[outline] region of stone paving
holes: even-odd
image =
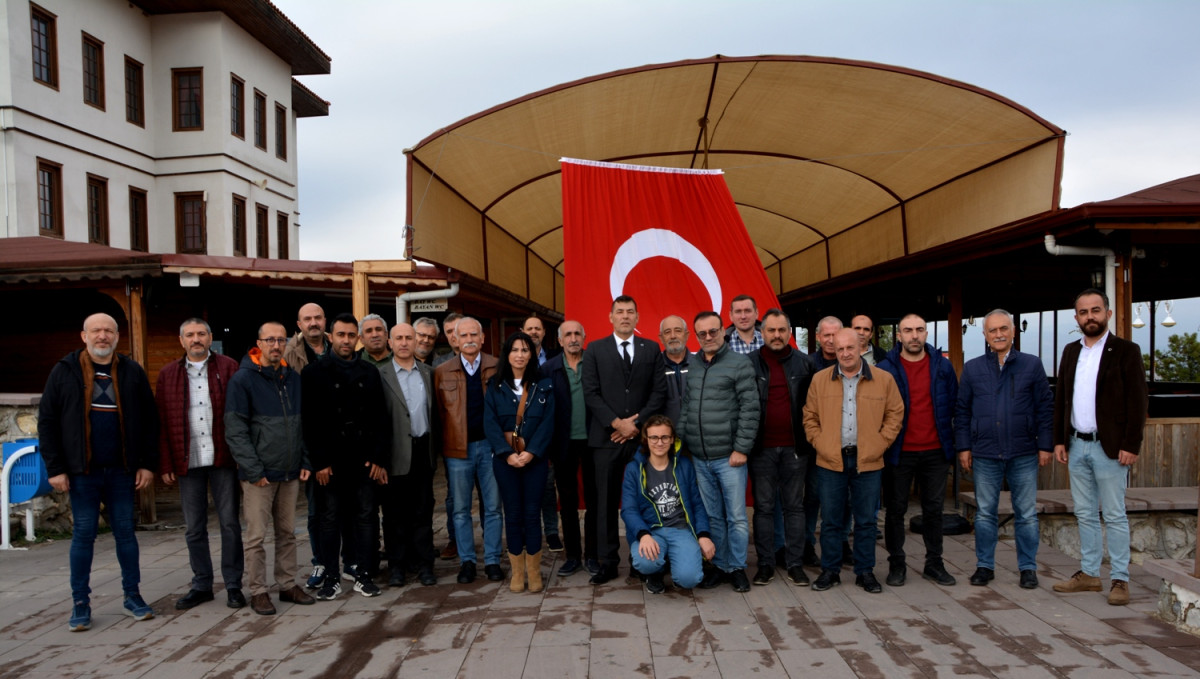
[[[595,588],[583,571],[566,578],[548,577],[544,593],[511,594],[506,583],[455,584],[457,561],[437,563],[438,586],[411,584],[369,600],[349,591],[334,601],[304,607],[275,601],[279,614],[267,617],[223,606],[224,597],[186,612],[175,611],[174,602],[187,591],[190,575],[182,529],[140,532],[143,595],[156,611],[155,619],[139,623],[121,614],[120,578],[110,534],[98,539],[92,582],[93,628],[85,633],[69,633],[68,540],[38,545],[27,551],[0,552],[0,678],[22,679],[103,677],[210,678],[481,677],[486,679],[588,677],[928,677],[958,675],[990,677],[1200,677],[1200,640],[1153,618],[1160,579],[1134,566],[1130,606],[1109,607],[1103,594],[1056,595],[1049,585],[1076,570],[1077,562],[1043,545],[1039,553],[1039,589],[1019,589],[1011,541],[999,544],[997,579],[988,587],[971,587],[965,582],[975,566],[971,535],[946,538],[946,565],[960,584],[945,589],[920,578],[921,538],[910,534],[909,584],[873,596],[854,586],[851,571],[843,570],[844,585],[822,593],[796,587],[782,577],[742,595],[728,587],[648,595],[636,580],[624,578]],[[877,576],[886,576],[886,553],[879,545]],[[438,508],[438,548],[444,541],[444,514]],[[562,555],[543,564],[544,573],[557,570]],[[302,536],[301,558],[308,563],[307,538]]]

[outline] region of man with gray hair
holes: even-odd
[[[997,516],[1000,490],[1006,481],[1010,489],[1020,586],[1027,589],[1038,588],[1036,557],[1039,543],[1039,528],[1035,505],[1039,468],[1051,461],[1054,405],[1045,371],[1039,359],[1012,349],[1016,328],[1011,314],[999,308],[987,313],[983,325],[987,348],[984,355],[968,361],[963,367],[954,416],[954,438],[960,464],[964,471],[972,471],[978,507],[975,523],[976,571],[969,579],[970,585],[985,586],[995,577],[995,551],[998,529]]]
[[[420,317],[412,323],[415,334],[414,358],[432,368],[432,363],[435,358],[433,352],[439,333],[439,326],[435,319],[428,317]]]
[[[362,360],[376,367],[387,366],[391,359],[391,352],[389,346],[387,324],[380,315],[372,313],[363,317],[359,324],[359,332],[360,340],[363,346],[358,355]]]
[[[805,514],[805,542],[803,558],[804,565],[818,568],[821,564],[816,548],[816,528],[819,518],[820,504],[818,490],[816,484],[816,455],[810,457],[805,484],[804,510]],[[835,316],[826,316],[818,321],[815,334],[818,345],[817,349],[809,354],[814,374],[837,363],[835,344],[837,333],[845,328],[842,321]],[[848,560],[852,558],[848,542],[843,545],[843,556]]]
[[[660,323],[660,338],[663,348],[665,370],[666,394],[664,413],[678,428],[683,396],[685,392],[691,354],[687,346],[689,334],[685,320],[676,314],[664,318]]]

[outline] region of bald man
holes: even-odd
[[[40,402],[38,425],[40,448],[54,490],[70,494],[73,527],[69,561],[73,608],[68,627],[73,633],[91,628],[90,591],[89,583],[101,503],[105,503],[114,538],[124,596],[123,611],[138,621],[153,618],[153,610],[140,596],[139,550],[135,534],[136,520],[135,491],[152,485],[158,457],[158,415],[148,378],[140,365],[127,356],[116,353],[120,333],[115,318],[99,312],[84,320],[81,338],[85,346],[66,355],[52,368]]]
[[[314,363],[328,352],[330,341],[326,333],[326,316],[321,306],[315,303],[307,303],[300,308],[297,319],[298,332],[290,339],[283,353],[283,361],[299,374],[309,363]]]

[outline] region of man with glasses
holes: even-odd
[[[438,323],[434,318],[422,317],[415,320],[413,324],[415,335],[415,344],[413,348],[414,357],[419,361],[432,368],[434,357],[434,350],[439,333]]]
[[[300,482],[309,479],[310,469],[303,443],[301,420],[300,375],[283,362],[284,345],[288,342],[284,325],[270,321],[259,328],[257,344],[242,361],[239,369],[230,382],[226,398],[225,421],[226,440],[237,464],[243,495],[243,505],[246,527],[243,540],[246,584],[251,594],[251,609],[261,615],[273,615],[276,611],[268,594],[264,540],[268,522],[275,521],[275,557],[274,574],[281,601],[310,606],[315,601],[296,584],[297,565],[294,526]]]

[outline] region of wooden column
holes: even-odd
[[[950,306],[948,320],[948,343],[949,359],[960,377],[964,361],[962,337],[963,310],[962,297],[962,283],[960,278],[954,276],[949,282],[948,299]]]
[[[1118,253],[1116,257],[1116,264],[1113,274],[1116,278],[1115,293],[1116,299],[1112,300],[1112,306],[1114,313],[1114,326],[1116,335],[1125,339],[1130,339],[1132,332],[1132,306],[1133,302],[1132,289],[1132,259],[1128,253]]]
[[[357,260],[353,262],[352,287],[352,312],[356,318],[360,320],[369,313],[369,299],[368,276],[372,274],[405,274],[415,272],[415,263],[411,260]]]

